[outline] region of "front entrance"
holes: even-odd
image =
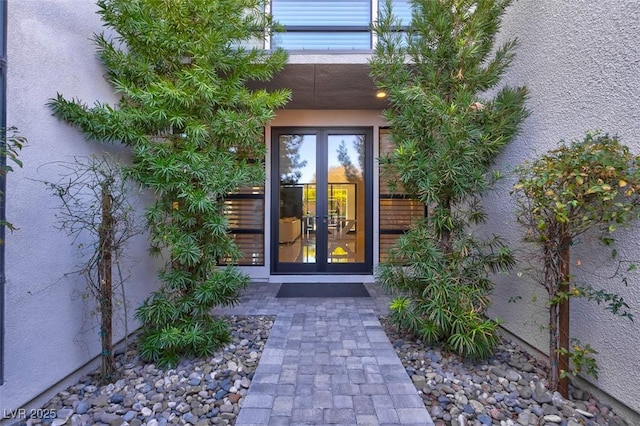
[[[372,132],[370,128],[272,128],[272,135],[272,256],[272,273],[371,273],[373,261],[372,234],[373,165]]]

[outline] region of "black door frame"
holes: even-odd
[[[317,126],[319,127],[272,127],[271,132],[271,227],[271,274],[371,274],[373,270],[373,179],[373,127],[364,127],[360,126],[346,127]],[[279,263],[279,199],[280,193],[279,158],[279,137],[286,134],[316,135],[316,171],[326,171],[328,167],[327,160],[327,143],[329,135],[343,135],[360,134],[365,135],[365,168],[364,172],[365,208],[364,232],[365,254],[363,263],[328,263],[327,258],[328,236],[326,232],[316,233],[316,253],[320,255],[315,263]],[[317,179],[317,212],[327,212],[327,178],[326,173],[316,173]],[[325,194],[320,198],[321,193]]]

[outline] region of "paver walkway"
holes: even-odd
[[[433,423],[423,403],[378,320],[378,315],[386,313],[389,299],[373,284],[366,284],[372,298],[275,298],[279,284],[251,284],[243,294],[240,305],[233,308],[221,309],[216,313],[247,315],[276,315],[276,320],[271,331],[247,395],[237,419],[236,425],[318,425],[331,424],[354,425],[412,425],[429,426]]]

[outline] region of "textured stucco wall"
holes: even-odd
[[[637,109],[640,96],[640,9],[637,0],[571,1],[535,1],[515,0],[503,22],[501,40],[517,37],[520,42],[515,60],[504,80],[508,85],[527,85],[530,95],[528,104],[531,114],[524,125],[522,133],[507,149],[497,163],[507,175],[524,159],[534,157],[557,145],[559,140],[580,140],[586,131],[596,129],[617,135],[636,153],[640,153],[640,116]],[[640,328],[637,324],[614,316],[600,307],[588,303],[574,302],[571,309],[572,336],[589,343],[600,352],[597,356],[600,372],[599,380],[589,379],[600,388],[636,411],[640,412],[639,394],[640,354],[639,350]],[[548,350],[547,334],[540,327],[547,325],[546,293],[524,276],[511,275],[498,277],[493,312],[505,319],[505,327],[544,352]],[[611,271],[607,258],[609,252],[598,245],[589,237],[584,237],[573,249],[573,273],[593,286],[616,290],[626,299],[636,316],[640,319],[640,276],[635,274],[626,288],[607,278]],[[509,238],[515,247],[519,244],[522,231],[515,222],[514,207],[509,191],[514,181],[510,175],[486,203],[493,230]],[[637,242],[640,235],[638,222],[630,232],[620,235],[618,251],[628,259],[640,260],[640,247]],[[508,303],[514,296],[523,298],[515,303]],[[527,264],[521,264],[518,270],[523,271]]]
[[[59,92],[68,97],[79,97],[89,104],[97,100],[110,103],[114,100],[113,91],[102,79],[103,71],[96,60],[92,34],[101,31],[101,23],[94,2],[82,0],[9,1],[8,10],[8,49],[7,124],[17,126],[30,143],[20,154],[25,166],[8,175],[7,202],[7,218],[21,229],[7,237],[6,246],[5,374],[5,382],[0,388],[0,410],[21,408],[30,400],[99,354],[100,342],[92,305],[80,297],[85,288],[81,279],[63,275],[77,269],[77,253],[69,238],[55,228],[57,200],[46,188],[41,180],[58,181],[61,170],[50,162],[68,161],[74,156],[85,156],[106,149],[117,155],[120,149],[85,141],[78,131],[53,117],[45,103]],[[147,237],[141,237],[131,245],[132,275],[127,287],[131,315],[140,302],[155,286],[155,267],[147,257]],[[114,323],[118,330],[117,339],[122,337],[122,315],[118,314]],[[130,331],[137,325],[133,320],[129,322]]]

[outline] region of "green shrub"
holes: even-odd
[[[584,233],[595,232],[601,242],[612,249],[612,259],[617,262],[618,256],[613,235],[618,228],[628,227],[640,214],[640,157],[634,155],[616,137],[595,133],[587,133],[583,140],[561,145],[532,162],[526,162],[517,168],[518,180],[513,190],[519,204],[518,221],[525,226],[527,240],[535,244],[537,255],[533,258],[541,263],[542,271],[538,279],[548,293],[550,345],[549,353],[551,362],[550,387],[558,388],[565,397],[569,394],[567,376],[584,370],[592,374],[597,372],[597,367],[590,355],[596,352],[588,345],[570,344],[569,303],[571,298],[583,297],[603,305],[614,314],[633,319],[625,300],[617,294],[577,282],[570,272],[570,250]],[[626,286],[627,282],[621,262],[615,272]],[[628,264],[626,273],[635,270],[635,264]],[[573,369],[569,364],[569,359],[573,360]]]
[[[286,53],[281,50],[266,51],[242,46],[264,36],[273,27],[270,17],[264,15],[264,0],[196,0],[167,2],[155,0],[99,0],[98,5],[105,26],[117,34],[113,39],[101,34],[95,36],[99,57],[106,69],[107,78],[121,98],[116,107],[99,103],[90,108],[77,100],[67,100],[59,95],[49,103],[58,116],[77,126],[90,138],[105,141],[120,141],[131,148],[134,163],[127,170],[128,175],[155,194],[155,203],[145,212],[150,233],[152,253],[166,259],[166,266],[159,274],[164,286],[138,309],[137,315],[143,326],[141,345],[143,357],[164,365],[175,365],[180,355],[202,357],[230,338],[225,325],[210,317],[213,306],[234,304],[249,279],[232,266],[240,254],[230,235],[224,207],[225,196],[241,187],[264,184],[264,127],[274,116],[275,109],[284,106],[289,96],[288,91],[249,90],[247,82],[269,79],[286,64]],[[220,268],[220,261],[229,265]]]
[[[510,1],[462,2],[455,0],[424,0],[412,2],[414,8],[412,20],[405,34],[397,30],[402,27],[391,12],[391,3],[387,2],[382,18],[374,28],[379,40],[371,65],[371,74],[379,88],[388,93],[391,106],[384,114],[391,128],[393,151],[391,155],[380,159],[381,170],[392,179],[391,184],[423,203],[430,214],[400,239],[388,265],[382,265],[378,277],[383,285],[402,294],[392,305],[392,317],[399,325],[432,342],[440,341],[456,352],[471,357],[486,357],[497,342],[496,323],[486,318],[487,296],[491,289],[490,273],[507,270],[514,264],[511,254],[498,237],[478,238],[471,230],[486,219],[479,199],[491,186],[490,168],[494,159],[514,136],[527,114],[524,105],[527,91],[523,88],[497,88],[500,78],[514,57],[515,41],[510,41],[494,50],[494,38],[499,29],[500,19]]]

